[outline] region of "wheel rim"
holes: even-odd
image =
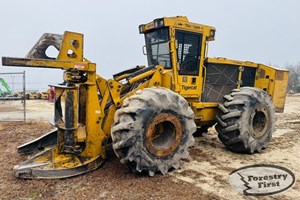
[[[251,116],[251,134],[255,139],[259,139],[263,137],[267,131],[268,127],[268,123],[269,119],[265,108],[261,109],[256,109],[254,113]]]
[[[150,153],[158,157],[163,157],[171,155],[178,146],[180,143],[182,136],[182,126],[179,119],[175,116],[171,114],[166,113],[162,113],[154,117],[149,124],[146,131],[146,146]]]

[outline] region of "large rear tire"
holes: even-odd
[[[223,142],[226,147],[235,152],[244,153],[250,153],[259,152],[267,147],[267,145],[272,138],[272,134],[275,130],[275,112],[271,97],[264,91],[256,88],[245,87],[243,88],[234,90],[228,95],[224,95],[224,103],[219,105],[220,114],[216,116],[217,121],[216,130],[217,130],[219,139]]]
[[[132,96],[125,100],[121,108],[116,111],[113,126],[111,132],[114,151],[122,163],[135,172],[147,172],[151,177],[158,171],[165,175],[171,168],[178,169],[180,160],[188,157],[188,147],[192,146],[194,142],[193,134],[196,130],[196,126],[194,120],[194,114],[192,110],[185,99],[176,93],[168,89],[162,88],[148,88],[138,91]]]

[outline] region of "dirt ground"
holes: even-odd
[[[27,100],[26,103],[26,114],[25,118],[29,120],[48,120],[48,121],[53,119],[54,107],[54,103],[49,102],[46,100]],[[19,121],[24,119],[24,105],[22,100],[13,100],[11,101],[0,101],[0,121]]]
[[[22,161],[26,160],[26,156],[17,155],[16,147],[52,129],[47,120],[52,119],[53,113],[53,104],[46,101],[27,101],[27,122],[0,122],[0,144],[2,151],[0,158],[0,199],[231,199],[300,199],[300,136],[300,95],[295,94],[287,97],[285,112],[278,115],[277,130],[269,147],[260,154],[248,155],[241,155],[228,151],[218,139],[214,128],[210,129],[208,133],[202,137],[197,137],[194,147],[190,148],[190,158],[182,162],[180,169],[164,175],[158,175],[151,177],[131,173],[122,165],[111,149],[108,153],[108,159],[102,167],[95,171],[78,177],[60,180],[23,180],[15,178],[12,170],[13,166]],[[236,169],[253,164],[273,164],[285,167],[291,170],[296,175],[296,182],[293,187],[282,193],[271,196],[257,197],[245,196],[235,191],[228,183],[229,174]],[[0,103],[0,115],[13,115],[7,107],[14,107],[13,102]]]

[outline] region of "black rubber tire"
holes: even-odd
[[[275,112],[271,97],[264,91],[256,88],[248,87],[244,87],[240,89],[235,89],[228,95],[224,95],[224,103],[219,105],[219,113],[216,118],[218,123],[217,122],[216,128],[219,138],[227,148],[234,152],[251,154],[255,152],[261,152],[261,150],[265,149],[272,138],[272,134],[275,130],[275,123],[276,119]]]
[[[185,99],[178,94],[166,88],[148,88],[138,91],[132,96],[125,100],[121,108],[115,112],[114,123],[111,130],[111,134],[113,147],[115,153],[120,158],[120,162],[124,164],[134,172],[145,172],[152,176],[159,171],[163,174],[165,174],[172,168],[178,169],[179,165],[179,161],[182,159],[188,158],[189,155],[187,149],[194,144],[194,138],[192,134],[196,131],[196,126],[194,120],[194,113]],[[177,142],[176,149],[166,156],[158,156],[154,154],[149,150],[146,135],[148,129],[154,118],[164,113],[169,116],[174,117],[178,119],[178,123],[182,128],[180,140],[177,139]],[[168,130],[165,126],[161,135],[167,134]],[[152,142],[156,140],[152,138]]]

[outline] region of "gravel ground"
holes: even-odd
[[[26,103],[26,119],[29,120],[49,120],[53,119],[54,111],[54,103],[49,102],[46,100],[27,100]],[[20,121],[24,120],[24,105],[22,100],[14,100],[12,101],[0,101],[0,121]]]
[[[235,154],[227,150],[218,139],[215,131],[212,127],[206,135],[196,138],[195,146],[190,149],[190,158],[183,161],[180,169],[164,175],[158,175],[151,177],[131,173],[122,165],[114,154],[110,147],[108,147],[108,159],[102,167],[90,173],[73,178],[58,180],[23,180],[15,178],[12,170],[13,166],[22,161],[26,160],[26,156],[18,155],[16,150],[17,146],[49,131],[51,127],[47,121],[53,117],[53,104],[46,101],[27,101],[28,118],[27,122],[0,122],[0,144],[3,150],[0,159],[0,199],[231,199],[299,199],[300,193],[300,159],[299,155],[300,149],[300,139],[299,135],[300,123],[300,95],[287,96],[285,113],[278,114],[277,129],[273,140],[267,149],[260,154],[248,155]],[[261,197],[253,197],[245,196],[235,191],[228,183],[229,174],[234,170],[251,164],[276,164],[287,168],[294,172],[296,178],[296,182],[293,187],[286,191],[277,195]],[[0,102],[0,115],[10,115],[11,113],[8,107],[14,108],[11,102]]]

